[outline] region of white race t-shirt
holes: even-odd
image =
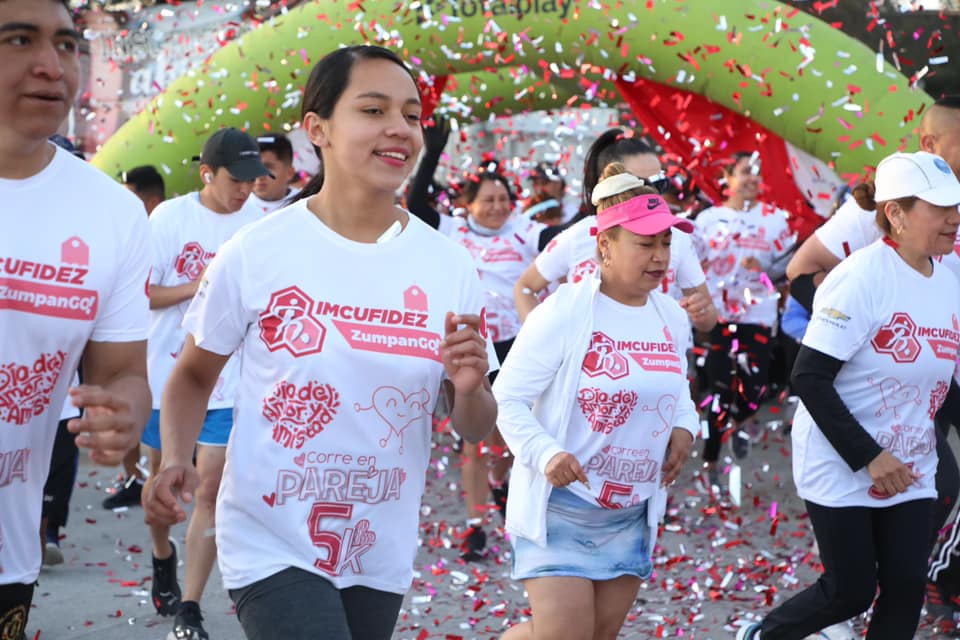
[[[882,446],[921,476],[907,492],[891,497],[874,488],[866,467],[853,473],[813,421],[802,402],[797,410],[792,433],[794,478],[801,498],[829,507],[852,506],[887,507],[904,501],[937,496],[934,481],[937,463],[933,417],[946,396],[956,364],[960,339],[960,285],[950,272],[935,263],[932,277],[925,277],[907,265],[891,247],[881,240],[854,253],[831,272],[818,289],[814,299],[814,311],[802,344],[845,362],[833,383],[844,403],[869,434]]]
[[[825,223],[816,229],[815,234],[817,238],[833,255],[842,260],[858,249],[868,246],[883,236],[882,231],[876,223],[876,212],[863,210],[857,204],[854,198],[850,196]]]
[[[288,187],[287,193],[280,200],[270,201],[264,200],[258,197],[255,193],[251,193],[248,199],[247,204],[255,207],[264,214],[270,214],[284,207],[287,201],[299,193],[300,189],[293,187]]]
[[[538,253],[539,236],[545,225],[522,218],[515,217],[508,220],[496,235],[482,235],[471,230],[466,217],[440,216],[439,232],[466,248],[474,260],[484,292],[488,326],[492,340],[498,342],[515,338],[521,325],[519,314],[516,309],[513,294],[513,288],[519,278]]]
[[[776,263],[783,262],[795,243],[795,236],[789,228],[785,211],[757,202],[748,210],[739,212],[723,206],[706,209],[696,217],[695,240],[700,257],[705,261],[706,280],[714,303],[722,321],[755,324],[770,327],[776,325],[778,310],[778,293],[766,273]],[[754,258],[760,263],[761,271],[750,270],[741,265],[745,258]]]
[[[169,287],[188,283],[198,279],[222,245],[244,226],[263,218],[263,213],[248,201],[239,211],[229,214],[219,214],[202,205],[198,193],[194,192],[159,204],[149,218],[153,244],[153,263],[149,284]],[[148,343],[148,369],[154,409],[160,408],[164,387],[186,338],[186,331],[181,328],[183,316],[190,304],[190,299],[178,304],[151,311],[151,322]],[[231,358],[225,367],[211,395],[208,409],[233,408],[237,387],[238,363],[236,358]]]
[[[538,271],[548,281],[556,281],[565,277],[568,282],[575,283],[597,271],[596,218],[591,216],[576,223],[556,236],[536,259],[535,263]],[[689,234],[678,231],[673,231],[670,248],[670,264],[660,290],[678,301],[683,295],[682,290],[698,287],[705,282],[705,277]]]
[[[672,333],[684,336],[690,335],[689,323],[669,329],[652,302],[640,307],[625,306],[598,292],[594,305],[594,329],[590,346],[582,366],[576,406],[573,411],[563,447],[578,459],[589,479],[590,488],[577,481],[567,487],[586,500],[611,509],[637,505],[654,495],[661,478],[661,467],[679,403],[686,405],[690,412],[694,411],[686,375],[686,355],[678,352]]]
[[[356,585],[402,594],[411,583],[420,505],[430,450],[431,418],[444,372],[439,353],[447,312],[482,314],[483,297],[474,264],[466,252],[411,215],[404,231],[383,244],[353,242],[328,229],[307,207],[304,199],[244,229],[223,246],[209,268],[183,323],[201,348],[230,355],[242,345],[240,387],[217,506],[218,563],[227,588],[243,587],[292,565],[328,578],[338,589]]]
[[[81,410],[74,405],[72,399],[69,395],[66,395],[61,410],[59,421],[75,418],[81,416]],[[79,376],[75,373],[72,377],[69,387],[75,386],[79,384]]]
[[[41,562],[38,542],[43,488],[48,473],[54,438],[67,391],[88,341],[128,342],[146,339],[149,313],[146,285],[151,255],[146,213],[140,199],[99,171],[58,147],[51,162],[40,173],[23,180],[0,180],[0,287],[0,512],[0,584],[31,583],[38,577]]]

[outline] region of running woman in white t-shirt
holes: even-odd
[[[861,208],[875,210],[884,238],[851,255],[829,274],[815,295],[813,312],[791,378],[801,401],[793,425],[793,473],[799,496],[805,500],[825,569],[818,582],[767,614],[762,622],[740,628],[738,640],[773,640],[805,637],[874,607],[867,639],[908,640],[914,636],[924,597],[937,459],[934,418],[947,401],[954,420],[960,391],[953,380],[960,348],[960,282],[934,258],[952,253],[960,219],[960,184],[943,158],[923,152],[888,156],[877,166],[876,185],[860,185],[853,191]]]
[[[960,491],[960,475],[955,454],[947,439],[950,424],[937,420],[938,466],[936,476],[938,498],[931,530],[933,539],[940,541],[933,554],[928,573],[928,587],[925,609],[944,633],[954,633],[960,626],[960,559],[960,514],[951,519]],[[875,212],[864,211],[851,197],[809,238],[801,245],[787,267],[792,296],[810,311],[816,288],[827,274],[845,258],[881,237],[882,233],[876,222]],[[943,96],[926,109],[917,132],[919,150],[942,156],[956,176],[960,177],[960,94]],[[952,252],[937,259],[960,279],[960,240]],[[941,531],[947,533],[941,540]]]
[[[256,180],[249,201],[266,215],[284,207],[300,190],[291,185],[296,175],[294,164],[294,150],[291,142],[285,135],[277,133],[266,133],[257,137],[262,163],[269,169],[269,174],[260,176]]]
[[[430,209],[418,208],[414,210],[425,222],[468,250],[474,260],[484,293],[487,325],[499,360],[505,359],[521,324],[512,294],[515,281],[544,246],[546,226],[514,214],[515,198],[507,178],[494,170],[483,170],[466,180],[461,193],[466,209],[465,216],[447,216]],[[487,512],[488,495],[492,494],[496,504],[502,511],[505,507],[511,456],[498,432],[494,431],[488,439],[479,446],[463,442],[461,474],[468,518],[461,548],[464,560],[477,560],[486,554],[486,534],[483,528],[483,520]],[[496,372],[491,372],[491,382],[495,380]]]
[[[772,349],[772,329],[777,324],[779,295],[774,283],[782,278],[787,260],[795,244],[795,237],[788,225],[786,212],[757,200],[761,183],[759,162],[753,153],[736,153],[723,169],[727,195],[723,205],[704,210],[697,217],[694,237],[704,268],[711,295],[720,317],[720,323],[711,330],[710,345],[705,364],[713,396],[708,411],[709,437],[704,444],[704,461],[710,484],[717,484],[716,465],[723,441],[730,437],[733,451],[737,458],[744,458],[749,452],[750,439],[740,427],[755,414],[766,390]]]
[[[494,386],[503,433],[516,456],[512,492],[507,505],[507,526],[514,548],[513,578],[523,580],[532,608],[532,621],[513,627],[502,638],[616,638],[643,580],[651,574],[656,531],[666,505],[666,488],[679,475],[697,432],[698,419],[686,376],[686,349],[691,331],[687,317],[676,301],[659,290],[669,264],[671,239],[694,228],[690,221],[674,216],[662,197],[618,163],[612,163],[592,193],[598,206],[596,248],[601,260],[599,277],[563,285],[528,317]]]
[[[605,167],[614,162],[621,162],[630,173],[642,179],[661,193],[666,184],[659,159],[654,151],[642,140],[628,136],[620,128],[605,131],[591,146],[584,162],[584,202],[582,208],[584,214],[554,237],[555,230],[548,232],[552,238],[545,249],[517,280],[513,293],[516,306],[522,319],[539,304],[541,292],[552,282],[564,280],[573,284],[594,273],[598,268],[596,252],[596,207],[592,204],[590,195]],[[681,303],[681,307],[687,310],[694,328],[704,331],[710,331],[716,323],[717,313],[709,295],[700,261],[687,234],[677,234],[671,245],[671,261],[660,289]]]
[[[114,466],[136,442],[149,414],[150,396],[146,373],[147,298],[144,290],[149,268],[149,233],[144,208],[136,197],[101,172],[48,141],[68,115],[78,90],[80,35],[75,28],[68,3],[51,0],[1,0],[0,9],[0,183],[2,232],[0,236],[0,499],[0,637],[23,638],[41,562],[40,529],[42,495],[60,413],[68,394],[75,406],[84,409],[83,417],[70,420],[67,426],[95,463]],[[69,389],[72,375],[83,362],[84,384]]]
[[[199,174],[203,185],[202,190],[165,201],[150,216],[153,250],[153,262],[150,277],[151,325],[148,340],[148,362],[154,409],[141,439],[147,448],[152,477],[159,472],[161,457],[160,408],[163,390],[187,336],[182,322],[207,266],[225,242],[245,226],[263,218],[264,213],[248,201],[255,179],[269,172],[261,161],[258,145],[248,134],[235,128],[221,128],[205,141],[200,158]],[[224,368],[210,396],[196,454],[196,469],[200,482],[186,537],[187,562],[183,598],[176,577],[177,553],[170,540],[168,525],[150,526],[153,547],[151,596],[155,608],[162,615],[175,615],[171,640],[187,637],[206,638],[199,603],[216,555],[215,539],[208,533],[215,525],[215,506],[233,417],[239,362],[233,357]]]
[[[240,386],[217,506],[217,544],[220,569],[247,638],[343,638],[385,640],[391,636],[403,595],[412,581],[420,505],[430,451],[431,417],[442,388],[450,395],[452,422],[464,438],[474,443],[491,432],[497,412],[486,375],[490,365],[481,289],[470,254],[394,204],[396,191],[412,170],[422,144],[421,101],[414,77],[395,53],[373,46],[350,46],[329,53],[313,68],[304,90],[303,126],[322,159],[323,172],[311,181],[293,204],[244,229],[224,245],[208,268],[184,323],[189,335],[165,389],[161,411],[162,469],[144,497],[148,521],[162,525],[185,519],[175,495],[191,501],[198,481],[190,460],[212,390],[229,356],[241,348]]]

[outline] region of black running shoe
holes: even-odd
[[[483,559],[486,554],[486,547],[487,537],[485,531],[479,526],[471,526],[467,531],[462,544],[460,558],[465,561],[469,562]]]
[[[731,436],[730,441],[731,449],[734,455],[737,460],[742,460],[749,456],[751,448],[751,441],[750,437],[746,431],[742,429],[737,429]]]
[[[102,505],[105,509],[114,509],[124,507],[140,506],[143,482],[135,476],[129,476],[122,485],[118,486],[113,494],[103,500]]]
[[[504,480],[499,486],[490,485],[491,494],[496,507],[500,512],[502,517],[505,519],[506,515],[506,509],[509,486],[508,480]]]
[[[174,615],[178,612],[181,601],[181,591],[177,582],[176,568],[177,564],[177,548],[172,538],[170,542],[172,552],[170,557],[159,561],[154,555],[152,559],[153,570],[151,592],[152,600],[158,614],[164,616]]]
[[[174,621],[174,625],[172,630],[167,636],[167,640],[208,640],[209,636],[202,626],[202,622],[203,618],[198,603],[193,601],[184,601],[180,605]]]
[[[926,589],[925,608],[933,626],[945,636],[956,637],[960,631],[960,608],[945,592],[939,585],[933,582],[927,582]]]

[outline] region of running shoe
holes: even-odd
[[[102,504],[103,508],[112,510],[117,508],[139,506],[141,505],[141,495],[143,486],[143,482],[135,476],[130,476],[121,484],[116,487],[113,494],[103,500]]]
[[[178,612],[181,599],[181,591],[177,581],[176,569],[177,565],[177,546],[171,537],[170,542],[172,552],[169,558],[159,560],[153,555],[152,560],[153,567],[151,593],[152,600],[158,614],[164,616],[173,615]]]
[[[45,534],[45,543],[42,562],[43,566],[54,566],[64,563],[64,556],[59,544],[59,527],[47,527]]]
[[[741,626],[737,631],[736,640],[761,640],[760,631],[761,623],[757,622],[758,623],[752,623]]]
[[[735,458],[738,460],[743,460],[749,455],[751,448],[751,440],[747,432],[742,429],[739,429],[731,436],[730,441],[731,449]]]
[[[506,516],[506,509],[509,487],[509,481],[505,479],[497,486],[490,482],[490,488],[494,503],[504,520]]]
[[[742,425],[742,430],[745,431],[752,444],[756,445],[761,443],[764,435],[764,427],[758,420],[751,418]]]
[[[64,556],[62,551],[56,543],[46,542],[44,550],[42,564],[45,566],[53,566],[61,564],[64,562]]]
[[[936,582],[927,582],[925,604],[927,615],[933,620],[932,624],[942,633],[946,635],[956,636],[960,630],[960,608],[943,590]]]
[[[479,526],[470,526],[464,537],[464,541],[461,545],[461,551],[460,558],[468,562],[480,560],[484,558],[486,554],[486,549],[487,537],[485,531]]]
[[[842,622],[831,626],[807,637],[807,640],[855,640],[859,637],[851,625],[846,622]]]
[[[167,636],[166,640],[208,640],[209,636],[202,626],[203,619],[198,602],[192,601],[184,601],[180,605],[175,617],[173,629]]]

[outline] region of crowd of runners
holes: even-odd
[[[411,580],[431,439],[439,423],[457,436],[463,500],[461,561],[485,562],[490,528],[504,527],[511,545],[512,574],[529,596],[532,618],[505,631],[504,639],[615,639],[646,577],[671,488],[696,446],[701,485],[718,496],[732,483],[721,456],[744,460],[764,429],[757,410],[787,387],[801,399],[791,433],[794,482],[808,512],[824,569],[818,581],[737,630],[738,639],[802,639],[872,608],[868,639],[912,639],[923,610],[954,628],[960,620],[960,526],[955,522],[960,473],[946,436],[960,421],[960,392],[954,380],[960,345],[960,182],[960,98],[945,96],[924,112],[913,150],[876,158],[877,169],[815,234],[799,245],[787,213],[763,201],[763,158],[750,148],[732,153],[714,168],[725,198],[711,206],[663,167],[656,147],[637,132],[614,127],[592,140],[582,169],[543,161],[517,174],[506,159],[488,158],[453,184],[437,171],[449,132],[441,118],[427,119],[414,74],[398,53],[375,46],[341,47],[316,63],[303,89],[301,126],[321,160],[322,172],[304,179],[295,173],[293,147],[285,135],[221,128],[196,141],[200,190],[168,199],[161,170],[143,165],[109,177],[71,152],[69,141],[57,135],[77,93],[79,33],[61,0],[0,0],[0,322],[0,639],[25,639],[35,584],[43,564],[57,564],[79,457],[123,468],[123,479],[104,500],[103,508],[142,507],[152,550],[151,599],[158,615],[172,616],[172,640],[205,640],[201,598],[216,561],[246,638],[390,639]],[[170,531],[186,521],[183,550]],[[572,177],[583,186],[580,199],[567,191]]]

